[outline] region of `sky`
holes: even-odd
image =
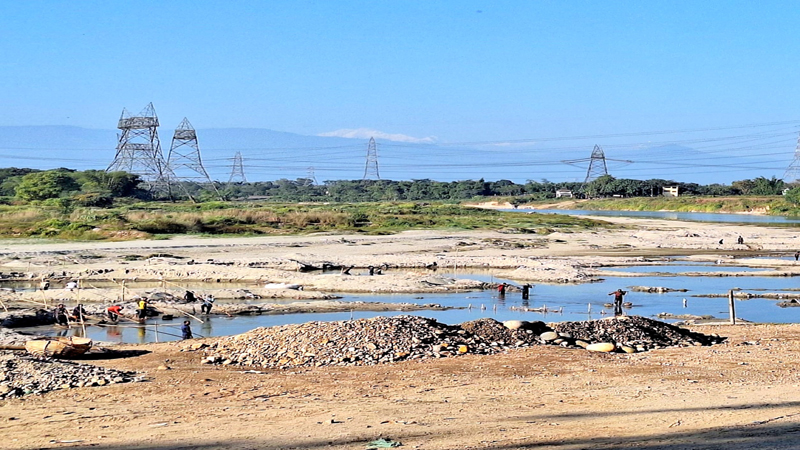
[[[507,160],[516,148],[524,158],[551,157],[567,148],[584,148],[588,158],[594,143],[628,161],[652,159],[647,150],[670,145],[698,148],[698,140],[715,139],[714,158],[723,161],[727,144],[733,157],[748,155],[757,175],[781,177],[793,156],[800,123],[800,85],[797,80],[800,44],[795,31],[800,12],[795,2],[679,1],[350,1],[121,1],[45,1],[0,3],[0,126],[69,125],[95,129],[113,129],[123,107],[136,111],[153,101],[163,124],[173,126],[187,115],[196,128],[261,128],[307,135],[339,136],[365,140],[374,135],[385,142],[505,147]],[[709,167],[697,164],[694,174],[715,170],[713,159]],[[729,176],[740,180],[742,170]]]

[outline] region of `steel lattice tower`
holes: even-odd
[[[592,152],[589,165],[584,183],[587,183],[596,179],[602,176],[608,175],[606,160],[603,150],[599,145],[595,145]]]
[[[107,167],[107,172],[122,171],[138,175],[151,191],[168,187],[169,181],[169,170],[163,156],[157,130],[159,123],[153,104],[149,103],[136,117],[132,115],[124,108],[118,123],[118,128],[121,132],[118,136],[118,142],[114,161]]]
[[[363,179],[365,180],[374,178],[380,180],[378,165],[377,146],[373,136],[369,141],[366,156],[366,161],[364,175]]]
[[[167,160],[167,165],[169,169],[169,178],[171,183],[174,184],[184,181],[199,183],[208,183],[219,198],[220,194],[207,172],[202,163],[196,131],[188,120],[188,118],[184,118],[174,132]],[[181,186],[191,199],[191,195],[182,184]]]
[[[310,167],[308,168],[307,181],[307,185],[317,185],[318,183],[315,176],[315,171],[314,167]]]
[[[235,156],[234,156],[232,169],[230,177],[228,181],[229,183],[236,182],[241,182],[246,183],[247,181],[244,173],[243,162],[242,156],[240,152],[236,152]]]
[[[795,152],[794,158],[784,174],[783,181],[787,183],[796,181],[800,179],[800,133],[798,136]]]

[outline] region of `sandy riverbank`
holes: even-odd
[[[141,384],[72,389],[0,402],[0,423],[6,447],[18,449],[80,447],[105,449],[174,448],[364,448],[367,442],[383,436],[402,441],[405,448],[438,449],[475,448],[504,449],[531,448],[586,449],[638,448],[671,450],[687,448],[726,449],[793,448],[800,419],[798,412],[800,333],[799,325],[696,326],[697,331],[728,336],[726,343],[709,347],[674,348],[635,354],[597,354],[555,347],[535,347],[492,356],[470,356],[369,367],[332,367],[293,371],[270,370],[253,373],[229,367],[200,365],[200,354],[182,351],[182,343],[124,346],[152,352],[141,356],[90,363],[141,372],[149,381]],[[542,235],[517,235],[492,232],[411,232],[390,236],[313,236],[227,239],[183,237],[169,240],[107,243],[0,242],[0,272],[22,272],[28,279],[52,278],[53,292],[67,279],[80,279],[83,286],[110,281],[173,283],[191,281],[215,286],[230,281],[259,287],[263,283],[299,283],[305,288],[285,295],[334,295],[338,292],[383,292],[387,289],[445,289],[455,282],[436,283],[456,268],[489,268],[521,282],[582,282],[598,275],[605,265],[640,263],[648,258],[681,255],[723,263],[765,253],[793,253],[800,244],[794,229],[613,218],[616,229]],[[799,269],[792,259],[748,259],[748,263],[795,275]],[[301,267],[324,264],[355,266],[351,276],[298,271]],[[368,265],[392,267],[388,275],[365,276]],[[746,245],[733,244],[741,234]],[[425,269],[436,261],[437,270]],[[109,297],[117,288],[107,286]]]

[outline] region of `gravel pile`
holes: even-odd
[[[31,394],[41,394],[55,390],[89,386],[99,386],[136,381],[142,381],[134,373],[126,372],[89,365],[29,356],[19,356],[7,351],[7,353],[0,353],[0,399],[15,397]]]
[[[312,322],[303,324],[257,329],[241,335],[221,339],[205,350],[208,356],[202,362],[217,364],[230,364],[276,368],[305,367],[335,365],[369,365],[413,359],[445,357],[466,354],[489,354],[503,351],[513,346],[528,345],[519,339],[509,340],[505,334],[499,340],[487,339],[459,327],[440,323],[435,320],[414,316],[396,316],[333,322]]]
[[[639,316],[623,316],[589,321],[553,323],[549,325],[560,335],[567,335],[574,339],[589,343],[608,342],[633,348],[637,351],[642,351],[675,346],[691,346],[710,345],[722,342],[724,338],[697,333],[673,325]]]
[[[241,335],[223,338],[208,346],[188,346],[186,350],[198,350],[202,348],[206,355],[201,362],[208,364],[237,365],[287,369],[292,368],[337,365],[370,365],[414,359],[435,358],[468,354],[493,354],[511,349],[536,345],[556,345],[569,348],[586,348],[593,344],[606,343],[607,351],[637,352],[672,346],[710,345],[724,340],[717,336],[707,336],[661,322],[641,317],[623,317],[588,321],[545,324],[541,322],[510,321],[503,323],[488,318],[464,323],[459,326],[450,326],[431,319],[414,316],[397,316],[334,322],[311,322],[303,324],[257,329]]]
[[[520,347],[524,344],[539,344],[543,342],[539,336],[540,334],[552,330],[547,325],[540,321],[534,322],[519,322],[520,328],[516,329],[511,329],[502,323],[490,318],[486,318],[473,321],[461,323],[460,327],[470,333],[481,337],[482,339],[503,344],[515,344]]]

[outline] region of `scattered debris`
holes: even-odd
[[[15,397],[31,394],[41,394],[55,390],[79,387],[100,386],[111,384],[142,381],[142,377],[137,377],[135,373],[77,363],[30,356],[19,356],[9,352],[1,352],[0,357],[0,399]]]

